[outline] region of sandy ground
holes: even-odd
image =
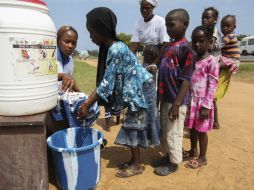
[[[178,172],[165,177],[156,176],[153,172],[154,168],[150,165],[152,160],[161,158],[161,154],[159,148],[142,149],[141,159],[146,168],[143,174],[129,178],[121,179],[115,177],[115,169],[116,165],[130,158],[130,152],[125,148],[120,146],[114,145],[114,140],[121,125],[112,127],[110,132],[103,131],[108,142],[107,148],[102,151],[101,164],[101,180],[96,190],[128,190],[132,189],[139,190],[155,190],[184,189],[214,189],[218,190],[223,189],[253,189],[254,185],[254,166],[253,162],[254,152],[254,113],[253,115],[254,105],[253,97],[254,91],[254,85],[237,81],[232,81],[231,87],[228,94],[222,101],[218,103],[219,109],[219,118],[221,125],[221,129],[209,132],[209,142],[207,155],[208,161],[208,165],[195,170],[184,168],[185,161],[181,164]],[[104,122],[103,115],[98,120],[95,128],[102,130]],[[189,149],[189,140],[184,138],[184,148]],[[51,184],[50,189],[55,189]]]

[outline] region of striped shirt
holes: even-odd
[[[228,58],[230,58],[238,60],[240,59],[240,49],[238,43],[237,37],[236,37],[235,33],[231,33],[229,34],[228,34],[222,37],[223,43],[224,43],[224,47],[222,49],[222,55]]]

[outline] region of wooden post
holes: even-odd
[[[17,190],[29,189],[34,190],[48,190],[48,178],[47,155],[46,130],[46,121],[49,113],[42,113],[40,114],[32,115],[28,116],[12,117],[8,117],[0,116],[0,189]]]

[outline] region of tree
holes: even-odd
[[[72,56],[74,56],[74,57],[79,55],[79,52],[76,50],[74,50]]]
[[[123,33],[119,33],[121,34],[117,34],[117,38],[122,41],[129,47],[130,47],[131,42],[130,42],[132,35]]]
[[[99,50],[90,50],[88,51],[89,55],[93,56],[98,57],[99,52],[97,51]]]
[[[244,38],[250,35],[241,34],[237,36],[237,40],[240,41]]]

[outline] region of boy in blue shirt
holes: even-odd
[[[187,11],[183,9],[176,9],[169,12],[166,17],[166,23],[167,31],[171,39],[171,41],[164,47],[159,70],[158,83],[158,99],[160,102],[160,119],[162,131],[161,145],[165,156],[156,163],[155,174],[162,176],[165,176],[178,170],[178,165],[182,160],[182,150],[183,130],[187,107],[189,92],[189,87],[190,81],[194,68],[194,62],[195,54],[192,50],[185,36],[186,29],[188,28],[189,22],[189,16]]]

